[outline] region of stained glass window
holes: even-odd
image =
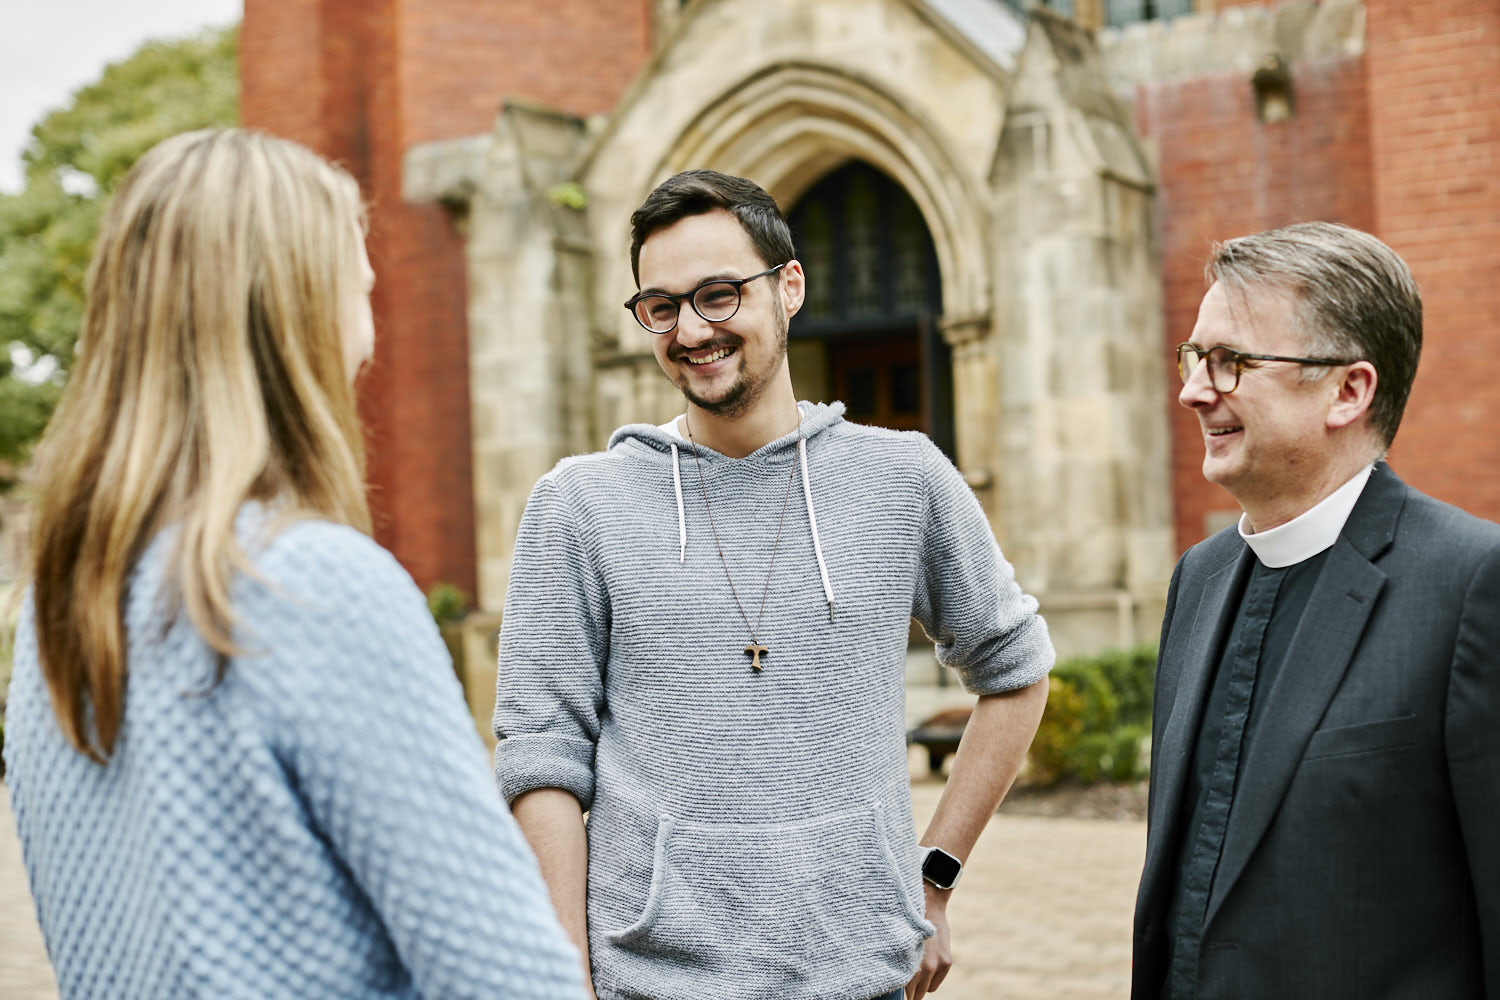
[[[807,305],[792,322],[792,335],[819,334],[941,315],[941,301],[935,250],[925,219],[910,195],[889,176],[858,160],[830,173],[810,189],[788,215],[797,251],[807,276]]]
[[[1110,26],[1118,26],[1138,21],[1169,18],[1191,13],[1193,9],[1193,0],[1106,0],[1105,15],[1105,23]]]
[[[1030,6],[1040,6],[1047,7],[1069,17],[1075,16],[1075,0],[1004,0],[1005,4],[1024,16]]]
[[[803,231],[796,239],[797,252],[807,275],[820,275],[820,280],[808,280],[805,309],[810,319],[828,319],[834,315],[834,289],[831,277],[834,272],[833,239],[827,204],[816,202],[808,205],[808,210],[803,216]]]
[[[846,199],[846,220],[849,290],[849,315],[866,317],[882,313],[878,235],[878,206],[868,175],[862,172],[851,177]]]
[[[909,199],[902,199],[892,207],[891,237],[893,246],[893,257],[895,310],[902,314],[916,314],[922,312],[928,300],[928,258],[932,251],[930,238],[917,206]]]

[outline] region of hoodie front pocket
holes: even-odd
[[[885,832],[885,809],[877,803],[868,808],[791,823],[768,825],[713,824],[662,816],[658,824],[651,884],[643,911],[632,925],[604,934],[628,980],[631,965],[654,980],[660,997],[702,996],[713,983],[764,984],[800,996],[834,996],[908,972],[919,942],[933,931],[919,909],[920,887],[913,851],[910,865],[900,867]]]

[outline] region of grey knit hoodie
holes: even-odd
[[[1054,653],[1034,599],[1020,592],[969,487],[927,437],[846,423],[842,406],[803,405],[802,429],[737,460],[697,446],[714,526],[746,616],[753,626],[765,591],[763,672],[755,673],[743,649],[751,639],[720,562],[690,444],[653,425],[630,425],[615,432],[607,452],[563,460],[534,487],[518,535],[500,642],[495,769],[507,800],[540,786],[570,790],[589,813],[588,925],[594,984],[600,998],[863,1000],[906,983],[933,928],[925,919],[904,744],[904,679],[909,617],[917,617],[969,690],[992,694],[1025,686],[1048,672]],[[793,475],[769,590],[766,568]]]

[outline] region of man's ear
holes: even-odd
[[[781,279],[778,284],[784,310],[788,320],[800,310],[805,299],[806,283],[805,274],[799,261],[793,259],[786,264],[779,273]]]
[[[1378,381],[1378,373],[1369,361],[1358,361],[1348,366],[1335,386],[1335,394],[1326,417],[1326,425],[1331,430],[1337,430],[1360,421],[1368,412],[1372,404]]]

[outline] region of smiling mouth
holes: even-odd
[[[1243,427],[1237,426],[1225,427],[1209,428],[1206,433],[1211,437],[1220,437],[1240,431]]]
[[[690,355],[684,355],[685,359],[691,364],[696,365],[707,365],[730,356],[735,353],[734,347],[722,347],[700,357],[694,357]]]

